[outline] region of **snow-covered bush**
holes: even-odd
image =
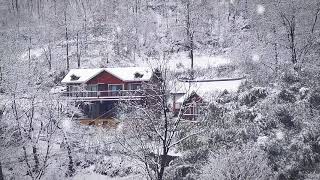
[[[276,115],[280,123],[282,123],[286,128],[290,128],[294,127],[293,117],[294,118],[287,108],[285,107],[280,107],[280,108],[276,110]]]
[[[310,104],[312,108],[320,110],[320,89],[316,89],[318,90],[315,90],[311,93],[310,98]]]
[[[293,93],[285,89],[283,90],[279,93],[278,97],[280,101],[293,103],[297,100],[296,99]]]
[[[127,159],[127,158],[116,155],[116,156],[105,157],[100,161],[97,162],[95,166],[94,171],[97,173],[111,177],[122,177],[127,176],[131,174],[136,174],[137,172],[136,167],[134,167],[134,164]]]
[[[293,84],[301,81],[300,77],[298,76],[297,75],[295,72],[288,72],[284,73],[281,77],[282,82],[284,82],[286,84]]]
[[[272,179],[274,175],[271,168],[268,165],[268,159],[267,154],[263,151],[259,149],[259,147],[252,145],[246,145],[241,148],[234,148],[227,150],[223,150],[217,153],[212,154],[207,165],[203,167],[202,172],[201,179],[206,180],[210,180],[214,179],[219,180],[237,179],[238,180],[259,179],[263,180]]]
[[[240,101],[241,105],[246,105],[250,107],[254,106],[258,101],[267,97],[268,93],[267,94],[267,89],[265,88],[256,87],[251,89],[247,92],[244,92],[240,97]]]

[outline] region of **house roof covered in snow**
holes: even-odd
[[[85,69],[71,69],[61,82],[66,84],[70,83],[74,83],[78,84],[81,83],[85,83],[87,82],[102,72],[105,71],[122,80],[123,81],[147,81],[151,78],[152,74],[152,70],[150,68],[144,67],[120,67],[116,68],[105,68]]]
[[[187,99],[191,93],[195,92],[197,94],[202,97],[204,97],[212,95],[212,93],[219,92],[226,90],[229,92],[236,92],[239,88],[243,80],[244,79],[235,79],[237,80],[227,81],[219,81],[215,80],[211,81],[207,81],[201,82],[202,81],[194,82],[182,82],[180,81],[176,82],[174,87],[171,91],[172,94],[180,94],[177,99],[176,102],[181,103],[183,103],[185,99]]]

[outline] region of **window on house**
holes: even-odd
[[[130,90],[137,90],[141,89],[142,85],[137,83],[133,84],[130,84]]]
[[[123,90],[123,85],[119,84],[115,85],[116,84],[110,84],[109,86],[109,90],[112,92],[110,92],[111,96],[119,96],[120,95],[120,91]]]
[[[70,85],[69,87],[68,85],[69,96],[75,97],[79,96],[80,87],[77,85]]]
[[[97,85],[88,85],[87,88],[88,91],[97,91],[98,90]]]
[[[96,97],[97,96],[98,86],[96,85],[88,85],[86,89],[87,89],[88,93],[88,97]]]

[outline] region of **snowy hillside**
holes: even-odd
[[[82,0],[71,1],[43,0],[1,0],[0,8],[0,180],[154,180],[232,180],[315,180],[320,179],[320,28],[320,5],[319,0],[149,0],[102,0],[98,1]]]

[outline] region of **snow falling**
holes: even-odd
[[[88,0],[65,1],[48,0],[1,0],[0,6],[0,180],[169,180],[173,179],[186,180],[285,180],[320,179],[320,52],[320,0],[266,0],[262,1],[236,0],[107,0],[92,1]]]
[[[257,4],[257,12],[259,15],[263,15],[265,11],[265,7],[264,6],[259,4],[258,6]]]

